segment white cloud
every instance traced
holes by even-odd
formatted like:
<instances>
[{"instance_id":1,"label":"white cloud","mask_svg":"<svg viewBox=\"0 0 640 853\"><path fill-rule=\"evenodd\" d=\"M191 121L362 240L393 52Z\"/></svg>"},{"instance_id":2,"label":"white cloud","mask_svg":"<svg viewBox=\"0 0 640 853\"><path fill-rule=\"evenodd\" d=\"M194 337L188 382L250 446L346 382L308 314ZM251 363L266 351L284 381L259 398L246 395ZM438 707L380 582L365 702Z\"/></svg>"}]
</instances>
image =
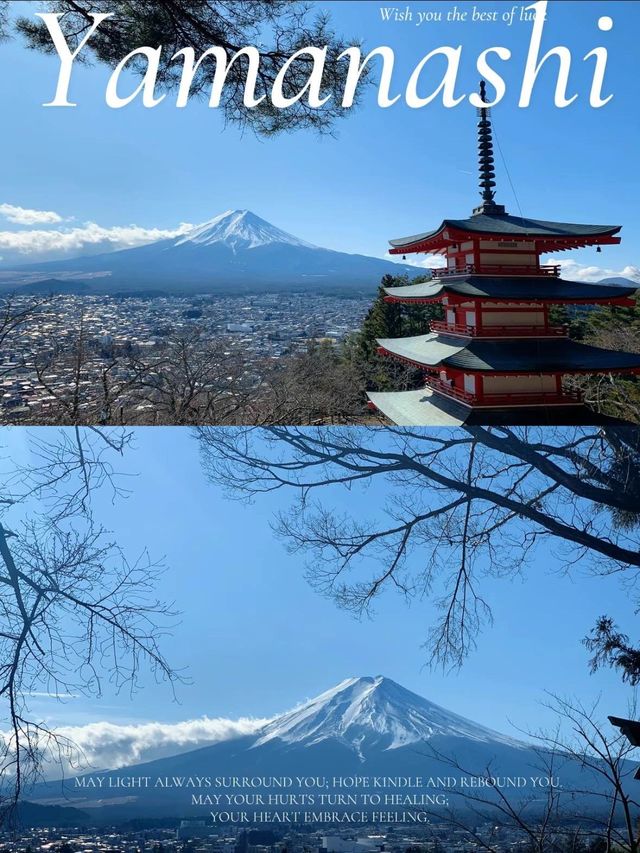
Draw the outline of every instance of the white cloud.
<instances>
[{"instance_id":1,"label":"white cloud","mask_svg":"<svg viewBox=\"0 0 640 853\"><path fill-rule=\"evenodd\" d=\"M195 226L189 223L181 223L177 228L171 229L147 228L135 225L105 227L89 222L81 226L67 229L8 231L0 231L0 249L15 252L22 255L43 255L81 253L87 249L100 247L106 251L133 247L158 240L171 238L185 234Z\"/></svg>"},{"instance_id":2,"label":"white cloud","mask_svg":"<svg viewBox=\"0 0 640 853\"><path fill-rule=\"evenodd\" d=\"M627 266L620 270L599 267L594 265L589 265L581 264L571 259L560 259L562 260L549 259L549 263L559 263L561 267L561 274L563 278L570 280L585 281L596 282L606 278L619 277L627 278L640 283L640 268L632 265Z\"/></svg>"},{"instance_id":3,"label":"white cloud","mask_svg":"<svg viewBox=\"0 0 640 853\"><path fill-rule=\"evenodd\" d=\"M12 223L23 225L48 224L55 224L63 221L63 217L54 211L50 211L30 209L23 208L19 206L4 203L0 205L0 215Z\"/></svg>"},{"instance_id":4,"label":"white cloud","mask_svg":"<svg viewBox=\"0 0 640 853\"><path fill-rule=\"evenodd\" d=\"M440 255L433 255L411 254L407 255L405 260L402 256L386 253L385 259L422 269L443 268L447 265L444 257Z\"/></svg>"},{"instance_id":5,"label":"white cloud","mask_svg":"<svg viewBox=\"0 0 640 853\"><path fill-rule=\"evenodd\" d=\"M571 259L558 259L554 256L543 260L544 263L561 265L561 274L563 278L571 280L596 282L606 278L619 277L627 278L640 283L640 267L629 265L620 270L599 267L594 265L581 264ZM435 255L408 254L403 262L408 265L423 269L442 268L446 267L446 261L441 255ZM399 261L401 256L387 254L384 258L394 261Z\"/></svg>"},{"instance_id":6,"label":"white cloud","mask_svg":"<svg viewBox=\"0 0 640 853\"><path fill-rule=\"evenodd\" d=\"M53 726L57 735L71 740L81 753L82 759L79 765L77 757L71 766L65 762L62 769L56 760L48 765L44 774L51 779L61 777L61 770L67 775L91 770L106 769L112 770L176 754L242 736L254 734L270 720L244 717L235 720L205 717L174 723L151 722L134 724L117 724L106 722L95 722L79 726Z\"/></svg>"},{"instance_id":7,"label":"white cloud","mask_svg":"<svg viewBox=\"0 0 640 853\"><path fill-rule=\"evenodd\" d=\"M30 691L27 695L31 697L40 698L65 699L74 699L79 698L79 694L65 693L59 693L44 691Z\"/></svg>"}]
</instances>

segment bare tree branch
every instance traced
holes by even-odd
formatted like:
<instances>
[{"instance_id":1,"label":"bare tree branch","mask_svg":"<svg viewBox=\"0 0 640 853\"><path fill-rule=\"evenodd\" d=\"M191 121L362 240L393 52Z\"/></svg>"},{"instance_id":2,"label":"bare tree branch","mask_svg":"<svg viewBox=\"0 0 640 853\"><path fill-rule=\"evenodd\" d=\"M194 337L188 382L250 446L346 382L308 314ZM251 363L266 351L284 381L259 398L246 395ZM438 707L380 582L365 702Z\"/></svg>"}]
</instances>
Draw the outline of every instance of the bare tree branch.
<instances>
[{"instance_id":1,"label":"bare tree branch","mask_svg":"<svg viewBox=\"0 0 640 853\"><path fill-rule=\"evenodd\" d=\"M622 573L631 578L640 566L640 432L634 428L462 428L454 431L403 429L309 429L272 427L262 429L198 430L205 471L233 497L251 500L275 490L291 490L293 501L289 510L279 514L274 525L291 550L309 554L308 579L323 594L334 597L338 604L358 614L368 611L377 597L390 587L407 596L428 597L440 610L441 618L432 625L427 644L429 655L442 663L460 665L481 626L491 620L490 604L482 595L481 582L484 575L507 576L522 572L543 542L554 543L559 564L567 570L579 562L600 576ZM379 492L378 512L365 519L353 500L346 511L338 511L330 502L341 499L341 491L375 487Z\"/></svg>"}]
</instances>

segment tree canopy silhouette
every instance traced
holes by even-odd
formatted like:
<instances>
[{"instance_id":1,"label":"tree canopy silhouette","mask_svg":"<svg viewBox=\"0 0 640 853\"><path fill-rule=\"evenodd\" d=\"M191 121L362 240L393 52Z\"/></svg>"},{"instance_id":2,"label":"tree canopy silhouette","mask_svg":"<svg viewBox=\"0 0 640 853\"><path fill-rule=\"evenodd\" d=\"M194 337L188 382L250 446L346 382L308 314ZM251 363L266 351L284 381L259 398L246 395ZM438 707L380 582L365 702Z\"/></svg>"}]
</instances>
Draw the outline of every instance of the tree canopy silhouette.
<instances>
[{"instance_id":1,"label":"tree canopy silhouette","mask_svg":"<svg viewBox=\"0 0 640 853\"><path fill-rule=\"evenodd\" d=\"M350 63L335 61L347 47L358 45L357 40L346 41L333 30L328 15L313 13L311 5L292 0L148 0L52 0L45 5L49 11L60 14L60 25L71 50L78 47L91 28L96 13L111 13L112 17L105 19L78 56L79 62L85 53L113 68L132 51L143 46L163 47L156 82L159 91L172 91L180 85L182 62L172 60L173 55L185 47L192 47L197 58L214 46L223 47L229 59L244 47L253 45L260 50L261 60L255 90L256 100L270 92L280 69L296 51L312 46L327 48L322 84L323 97L329 97L323 107L313 109L303 97L285 109L276 109L267 96L257 107L249 108L243 104L248 57L241 56L227 66L226 84L221 95L220 107L227 122L255 131L258 135L271 135L282 131L311 128L321 132L330 132L336 120L349 111L340 105ZM21 16L15 25L31 48L48 53L56 52L46 25L38 18ZM303 54L290 65L286 77L284 95L290 99L304 89L313 67L312 56ZM208 96L215 60L209 55L202 63L193 80L190 91L193 96ZM147 66L144 57L132 58L128 68L143 76ZM0 33L10 30L7 8L0 7ZM360 86L356 92L355 103L359 99ZM367 79L366 68L361 79Z\"/></svg>"}]
</instances>

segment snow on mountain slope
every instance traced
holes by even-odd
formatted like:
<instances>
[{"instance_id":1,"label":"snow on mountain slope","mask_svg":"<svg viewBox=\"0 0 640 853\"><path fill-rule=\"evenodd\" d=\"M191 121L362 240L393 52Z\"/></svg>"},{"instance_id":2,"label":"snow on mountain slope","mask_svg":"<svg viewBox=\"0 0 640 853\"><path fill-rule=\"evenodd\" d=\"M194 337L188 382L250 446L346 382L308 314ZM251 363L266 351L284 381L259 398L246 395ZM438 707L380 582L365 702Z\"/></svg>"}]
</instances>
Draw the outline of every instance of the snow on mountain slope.
<instances>
[{"instance_id":1,"label":"snow on mountain slope","mask_svg":"<svg viewBox=\"0 0 640 853\"><path fill-rule=\"evenodd\" d=\"M190 244L201 246L209 246L219 243L223 243L234 251L250 249L275 243L314 249L318 248L276 227L248 210L229 210L196 227L175 241L174 246Z\"/></svg>"},{"instance_id":2,"label":"snow on mountain slope","mask_svg":"<svg viewBox=\"0 0 640 853\"><path fill-rule=\"evenodd\" d=\"M408 690L388 678L378 676L348 679L295 709L274 719L261 730L253 747L261 746L276 739L289 744L312 745L333 738L360 751L364 742L375 742L378 748L393 749L428 740L437 735L466 738L477 742L496 743L518 748L525 746L522 742L502 735L446 710Z\"/></svg>"}]
</instances>

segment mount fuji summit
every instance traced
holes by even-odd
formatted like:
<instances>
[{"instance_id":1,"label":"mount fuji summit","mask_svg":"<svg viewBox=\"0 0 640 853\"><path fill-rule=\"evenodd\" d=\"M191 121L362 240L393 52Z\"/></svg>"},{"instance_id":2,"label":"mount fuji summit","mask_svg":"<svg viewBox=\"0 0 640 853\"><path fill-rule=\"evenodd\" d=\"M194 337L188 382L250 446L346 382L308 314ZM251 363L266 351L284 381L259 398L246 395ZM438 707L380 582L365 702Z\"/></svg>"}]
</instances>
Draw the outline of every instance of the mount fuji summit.
<instances>
[{"instance_id":1,"label":"mount fuji summit","mask_svg":"<svg viewBox=\"0 0 640 853\"><path fill-rule=\"evenodd\" d=\"M382 259L330 250L304 241L280 229L248 210L229 210L179 236L128 249L36 264L22 265L16 269L14 284L24 280L33 283L33 273L61 281L82 281L84 293L88 283L91 290L104 292L159 289L172 292L261 292L286 289L366 291L374 293L383 274L407 274L413 277L419 273L417 268Z\"/></svg>"},{"instance_id":2,"label":"mount fuji summit","mask_svg":"<svg viewBox=\"0 0 640 853\"><path fill-rule=\"evenodd\" d=\"M327 742L333 742L352 752L362 764L376 753L398 749L442 737L464 738L477 743L498 744L512 748L522 748L524 744L499 734L452 713L404 688L389 678L378 676L348 679L297 708L276 718L259 732L254 748L275 742L306 747L315 747Z\"/></svg>"},{"instance_id":3,"label":"mount fuji summit","mask_svg":"<svg viewBox=\"0 0 640 853\"><path fill-rule=\"evenodd\" d=\"M315 245L306 242L272 225L248 210L229 210L201 225L197 226L176 241L175 246L188 245L211 246L217 244L222 244L228 247L235 253L241 251L271 244L281 244L312 249L318 249Z\"/></svg>"}]
</instances>

